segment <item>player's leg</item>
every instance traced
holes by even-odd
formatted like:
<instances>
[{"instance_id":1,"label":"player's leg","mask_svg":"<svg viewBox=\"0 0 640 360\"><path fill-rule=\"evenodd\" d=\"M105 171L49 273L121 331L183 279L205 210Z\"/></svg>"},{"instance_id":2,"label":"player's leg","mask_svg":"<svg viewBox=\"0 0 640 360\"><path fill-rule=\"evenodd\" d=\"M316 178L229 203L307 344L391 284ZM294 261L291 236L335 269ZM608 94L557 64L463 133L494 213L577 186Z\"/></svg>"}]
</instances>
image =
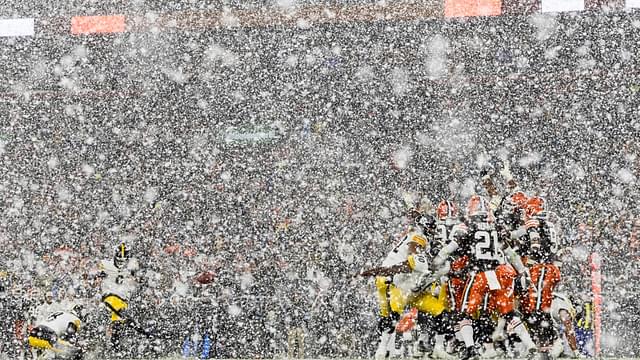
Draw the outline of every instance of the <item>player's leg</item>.
<instances>
[{"instance_id":1,"label":"player's leg","mask_svg":"<svg viewBox=\"0 0 640 360\"><path fill-rule=\"evenodd\" d=\"M478 359L479 356L475 347L473 316L479 311L484 300L484 296L488 290L488 285L487 280L483 272L476 274L472 272L469 276L465 288L459 309L462 319L458 322L460 334L465 345L465 349L461 355L461 359Z\"/></svg>"},{"instance_id":2,"label":"player's leg","mask_svg":"<svg viewBox=\"0 0 640 360\"><path fill-rule=\"evenodd\" d=\"M522 320L522 316L516 312L515 306L516 300L515 280L517 276L515 269L510 264L505 264L499 266L496 270L496 275L501 287L499 290L491 291L491 306L494 311L498 313L503 322L499 322L499 330L492 335L492 340L499 336L498 334L502 332L503 324L507 327L507 336L511 334L516 335L524 347L524 356L529 357L534 357L537 352L537 348L531 337L529 332Z\"/></svg>"},{"instance_id":3,"label":"player's leg","mask_svg":"<svg viewBox=\"0 0 640 360\"><path fill-rule=\"evenodd\" d=\"M444 333L441 316L447 309L448 296L446 283L438 284L434 282L427 291L414 299L412 303L419 311L419 322L421 330L421 336L418 342L418 351L418 355L422 352L432 352L432 343L440 341L443 348L444 346ZM443 335L438 337L436 338L437 335Z\"/></svg>"},{"instance_id":4,"label":"player's leg","mask_svg":"<svg viewBox=\"0 0 640 360\"><path fill-rule=\"evenodd\" d=\"M392 356L395 349L395 344L396 336L395 327L400 315L404 311L405 303L405 299L400 289L389 283L386 278L380 277L376 279L376 286L378 290L378 297L380 308L378 320L378 329L380 336L378 347L374 355L375 359L383 359Z\"/></svg>"},{"instance_id":5,"label":"player's leg","mask_svg":"<svg viewBox=\"0 0 640 360\"><path fill-rule=\"evenodd\" d=\"M377 349L374 355L375 359L383 359L389 356L389 352L388 350L391 339L395 337L395 325L392 316L392 312L390 306L390 288L389 290L390 283L386 277L376 277L376 285L378 301L379 305L378 322L377 326L379 334L379 341Z\"/></svg>"},{"instance_id":6,"label":"player's leg","mask_svg":"<svg viewBox=\"0 0 640 360\"><path fill-rule=\"evenodd\" d=\"M533 358L538 351L538 348L532 338L528 328L525 325L522 315L515 311L512 311L504 316L507 326L507 336L511 336L515 335L519 339L522 344L524 348L525 356L529 358ZM532 326L535 324L531 324Z\"/></svg>"},{"instance_id":7,"label":"player's leg","mask_svg":"<svg viewBox=\"0 0 640 360\"><path fill-rule=\"evenodd\" d=\"M567 344L569 348L575 357L580 357L581 355L578 348L577 343L575 330L574 325L574 320L570 313L567 309L562 308L558 310L558 314L559 320L562 325L564 336L566 338Z\"/></svg>"}]
</instances>

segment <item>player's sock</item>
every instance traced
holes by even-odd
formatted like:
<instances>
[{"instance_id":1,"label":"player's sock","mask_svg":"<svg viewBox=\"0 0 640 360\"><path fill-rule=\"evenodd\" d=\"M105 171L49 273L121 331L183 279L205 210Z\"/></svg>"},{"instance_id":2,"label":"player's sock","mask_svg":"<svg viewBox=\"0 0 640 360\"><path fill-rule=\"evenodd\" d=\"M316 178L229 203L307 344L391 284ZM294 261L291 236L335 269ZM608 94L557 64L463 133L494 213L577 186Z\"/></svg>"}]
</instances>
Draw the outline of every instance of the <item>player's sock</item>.
<instances>
[{"instance_id":1,"label":"player's sock","mask_svg":"<svg viewBox=\"0 0 640 360\"><path fill-rule=\"evenodd\" d=\"M532 340L530 335L528 331L521 320L518 316L514 316L510 322L509 326L512 328L514 333L518 336L523 344L527 350L535 349L537 347Z\"/></svg>"},{"instance_id":2,"label":"player's sock","mask_svg":"<svg viewBox=\"0 0 640 360\"><path fill-rule=\"evenodd\" d=\"M470 319L464 319L459 322L460 328L460 332L462 339L465 344L465 347L469 348L474 346L474 336L472 324L472 320Z\"/></svg>"}]
</instances>

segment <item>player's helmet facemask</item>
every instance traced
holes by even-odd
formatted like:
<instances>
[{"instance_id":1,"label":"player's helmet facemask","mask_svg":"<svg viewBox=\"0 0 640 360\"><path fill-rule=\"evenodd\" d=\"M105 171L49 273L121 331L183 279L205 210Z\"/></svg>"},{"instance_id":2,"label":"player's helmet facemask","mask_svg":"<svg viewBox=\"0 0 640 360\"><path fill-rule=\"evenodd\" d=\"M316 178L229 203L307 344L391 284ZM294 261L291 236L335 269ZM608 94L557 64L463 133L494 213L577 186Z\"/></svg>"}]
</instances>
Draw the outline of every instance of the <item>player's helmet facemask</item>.
<instances>
[{"instance_id":1,"label":"player's helmet facemask","mask_svg":"<svg viewBox=\"0 0 640 360\"><path fill-rule=\"evenodd\" d=\"M126 266L127 262L129 258L129 251L124 243L121 243L116 249L114 259L114 263L115 267L120 269Z\"/></svg>"},{"instance_id":2,"label":"player's helmet facemask","mask_svg":"<svg viewBox=\"0 0 640 360\"><path fill-rule=\"evenodd\" d=\"M421 228L425 235L431 235L435 234L436 228L436 221L434 217L430 215L426 215L420 214L415 220L416 225L420 228Z\"/></svg>"}]
</instances>

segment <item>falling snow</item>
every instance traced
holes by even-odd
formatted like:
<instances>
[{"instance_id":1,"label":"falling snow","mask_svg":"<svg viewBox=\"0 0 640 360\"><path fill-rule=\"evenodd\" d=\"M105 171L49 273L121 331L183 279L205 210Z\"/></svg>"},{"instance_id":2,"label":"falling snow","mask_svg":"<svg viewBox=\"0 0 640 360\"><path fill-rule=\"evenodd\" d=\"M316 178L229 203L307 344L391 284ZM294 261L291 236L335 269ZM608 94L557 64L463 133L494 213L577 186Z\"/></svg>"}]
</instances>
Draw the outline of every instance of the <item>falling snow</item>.
<instances>
[{"instance_id":1,"label":"falling snow","mask_svg":"<svg viewBox=\"0 0 640 360\"><path fill-rule=\"evenodd\" d=\"M416 214L434 214L441 200L451 200L465 216L468 199L479 193L497 209L502 203L490 196L489 180L503 196L519 191L544 198L547 219L556 225L561 279L555 290L572 298L578 327L588 305L599 305L602 317L582 331L595 334L599 343L585 341L583 352L611 357L638 357L640 254L640 155L640 33L637 0L374 1L357 0L191 1L73 1L0 0L0 359L18 359L28 352L28 329L45 323L50 315L83 304L82 326L76 341L85 358L276 358L375 358L381 341L377 281L357 275L380 265L416 227ZM119 315L129 321L122 334L104 303L112 285L129 304ZM414 338L399 339L389 356L410 357ZM435 254L429 254L428 272L436 272ZM114 262L119 255L128 260L119 268ZM601 280L602 304L595 287Z\"/></svg>"}]
</instances>

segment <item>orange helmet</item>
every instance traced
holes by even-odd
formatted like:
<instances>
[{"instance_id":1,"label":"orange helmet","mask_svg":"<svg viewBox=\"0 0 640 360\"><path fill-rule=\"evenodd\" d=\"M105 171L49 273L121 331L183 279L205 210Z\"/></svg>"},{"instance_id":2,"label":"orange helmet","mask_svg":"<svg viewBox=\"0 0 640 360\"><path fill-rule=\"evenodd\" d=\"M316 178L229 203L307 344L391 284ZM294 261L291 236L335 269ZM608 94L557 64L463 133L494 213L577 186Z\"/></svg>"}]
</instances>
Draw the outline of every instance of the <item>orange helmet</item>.
<instances>
[{"instance_id":1,"label":"orange helmet","mask_svg":"<svg viewBox=\"0 0 640 360\"><path fill-rule=\"evenodd\" d=\"M521 191L517 191L510 196L510 202L514 205L523 209L526 208L527 201L529 200L528 196L523 192Z\"/></svg>"},{"instance_id":2,"label":"orange helmet","mask_svg":"<svg viewBox=\"0 0 640 360\"><path fill-rule=\"evenodd\" d=\"M526 214L529 216L534 216L539 214L543 212L544 210L544 203L545 203L544 199L540 197L534 196L529 199L526 203Z\"/></svg>"},{"instance_id":3,"label":"orange helmet","mask_svg":"<svg viewBox=\"0 0 640 360\"><path fill-rule=\"evenodd\" d=\"M490 218L492 214L491 215L491 210L489 202L485 198L478 195L473 195L469 200L466 211L466 215L468 218L479 217L483 217Z\"/></svg>"},{"instance_id":4,"label":"orange helmet","mask_svg":"<svg viewBox=\"0 0 640 360\"><path fill-rule=\"evenodd\" d=\"M439 220L444 220L448 218L454 218L458 216L458 210L456 206L452 201L448 200L442 200L438 205L436 209L436 215Z\"/></svg>"}]
</instances>

